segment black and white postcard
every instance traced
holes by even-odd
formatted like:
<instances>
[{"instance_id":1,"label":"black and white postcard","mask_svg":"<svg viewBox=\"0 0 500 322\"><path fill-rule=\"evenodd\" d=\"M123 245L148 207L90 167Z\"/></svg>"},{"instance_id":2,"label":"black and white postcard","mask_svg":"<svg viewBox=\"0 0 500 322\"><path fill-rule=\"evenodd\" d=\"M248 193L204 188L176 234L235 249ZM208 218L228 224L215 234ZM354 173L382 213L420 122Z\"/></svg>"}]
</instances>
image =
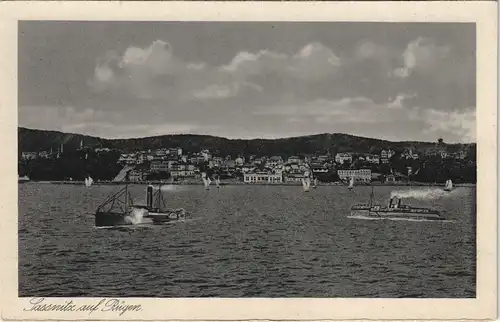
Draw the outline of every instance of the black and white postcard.
<instances>
[{"instance_id":1,"label":"black and white postcard","mask_svg":"<svg viewBox=\"0 0 500 322\"><path fill-rule=\"evenodd\" d=\"M496 148L497 45L496 2L292 3L112 3L44 2L28 4L10 2L0 5L2 162L2 240L3 244L2 315L4 319L46 320L259 320L390 319L484 319L496 317Z\"/></svg>"}]
</instances>

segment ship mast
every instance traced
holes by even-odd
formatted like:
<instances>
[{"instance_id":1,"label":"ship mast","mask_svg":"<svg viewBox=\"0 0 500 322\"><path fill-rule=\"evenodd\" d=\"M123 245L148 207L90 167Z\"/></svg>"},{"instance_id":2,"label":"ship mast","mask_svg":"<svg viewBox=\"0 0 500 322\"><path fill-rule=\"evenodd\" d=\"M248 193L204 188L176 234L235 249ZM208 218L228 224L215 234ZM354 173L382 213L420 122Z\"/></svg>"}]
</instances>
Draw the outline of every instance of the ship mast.
<instances>
[{"instance_id":1,"label":"ship mast","mask_svg":"<svg viewBox=\"0 0 500 322\"><path fill-rule=\"evenodd\" d=\"M372 206L374 195L374 188L373 185L371 190L370 197L369 207L371 208Z\"/></svg>"}]
</instances>

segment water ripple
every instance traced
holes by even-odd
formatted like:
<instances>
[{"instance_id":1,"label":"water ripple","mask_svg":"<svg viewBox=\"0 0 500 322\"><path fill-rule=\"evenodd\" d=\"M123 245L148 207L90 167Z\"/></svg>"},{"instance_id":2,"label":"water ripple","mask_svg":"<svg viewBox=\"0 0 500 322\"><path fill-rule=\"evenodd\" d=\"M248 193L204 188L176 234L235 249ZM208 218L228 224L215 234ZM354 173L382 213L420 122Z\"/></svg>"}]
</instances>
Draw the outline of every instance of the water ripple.
<instances>
[{"instance_id":1,"label":"water ripple","mask_svg":"<svg viewBox=\"0 0 500 322\"><path fill-rule=\"evenodd\" d=\"M361 220L347 218L349 206L355 202L364 202L370 192L369 188L359 187L353 195L341 187L319 187L308 194L302 193L299 187L229 186L219 190L208 191L196 186L165 192L170 207L187 209L191 218L185 222L166 226L151 225L98 229L93 226L93 217L88 215L114 187L96 185L90 189L74 186L29 184L19 187L19 296L105 296L154 297L399 297L474 297L476 285L475 270L475 189L464 189L466 194L433 203L453 216L450 223ZM381 187L377 195L388 197L391 187ZM133 186L133 195L142 195L144 187Z\"/></svg>"}]
</instances>

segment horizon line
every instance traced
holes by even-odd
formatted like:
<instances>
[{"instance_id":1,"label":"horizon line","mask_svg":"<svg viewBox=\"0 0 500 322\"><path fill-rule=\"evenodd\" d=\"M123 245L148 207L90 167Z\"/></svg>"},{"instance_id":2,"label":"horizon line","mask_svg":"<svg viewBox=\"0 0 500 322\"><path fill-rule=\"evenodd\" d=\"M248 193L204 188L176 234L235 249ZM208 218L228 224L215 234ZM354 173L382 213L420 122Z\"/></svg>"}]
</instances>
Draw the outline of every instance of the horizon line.
<instances>
[{"instance_id":1,"label":"horizon line","mask_svg":"<svg viewBox=\"0 0 500 322\"><path fill-rule=\"evenodd\" d=\"M261 140L265 140L270 141L277 140L298 138L311 136L330 135L345 135L365 139L370 139L394 143L416 142L421 143L437 143L437 141L427 141L413 140L393 141L381 138L362 136L353 134L337 132L331 133L327 132L306 134L295 136L287 136L272 138L262 138L258 137L252 138L232 138L209 134L187 133L170 133L138 137L118 138L112 138L81 133L68 132L64 132L60 130L56 130L36 128L32 128L18 125L18 129L22 128L23 129L38 131L53 132L71 135L79 135L111 141L124 140L136 140L160 137L165 136L183 136L181 135L200 136L219 138L229 140L240 140L244 141ZM443 144L462 144L466 145L473 144L477 144L477 142L447 142L443 140Z\"/></svg>"}]
</instances>

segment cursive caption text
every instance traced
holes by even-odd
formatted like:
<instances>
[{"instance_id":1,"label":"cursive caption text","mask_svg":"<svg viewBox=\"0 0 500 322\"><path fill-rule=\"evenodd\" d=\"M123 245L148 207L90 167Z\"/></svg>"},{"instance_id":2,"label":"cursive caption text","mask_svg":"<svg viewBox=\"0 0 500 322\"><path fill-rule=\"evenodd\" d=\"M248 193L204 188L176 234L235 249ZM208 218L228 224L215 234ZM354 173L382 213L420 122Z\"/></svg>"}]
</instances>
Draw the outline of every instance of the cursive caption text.
<instances>
[{"instance_id":1,"label":"cursive caption text","mask_svg":"<svg viewBox=\"0 0 500 322\"><path fill-rule=\"evenodd\" d=\"M62 303L54 303L44 298L31 298L28 306L24 308L24 311L29 311L46 312L50 311L67 312L87 312L91 314L97 311L102 312L116 312L120 317L127 312L137 312L142 311L142 305L138 304L128 304L125 300L117 299L102 299L92 304L77 304L72 300L67 300Z\"/></svg>"}]
</instances>

